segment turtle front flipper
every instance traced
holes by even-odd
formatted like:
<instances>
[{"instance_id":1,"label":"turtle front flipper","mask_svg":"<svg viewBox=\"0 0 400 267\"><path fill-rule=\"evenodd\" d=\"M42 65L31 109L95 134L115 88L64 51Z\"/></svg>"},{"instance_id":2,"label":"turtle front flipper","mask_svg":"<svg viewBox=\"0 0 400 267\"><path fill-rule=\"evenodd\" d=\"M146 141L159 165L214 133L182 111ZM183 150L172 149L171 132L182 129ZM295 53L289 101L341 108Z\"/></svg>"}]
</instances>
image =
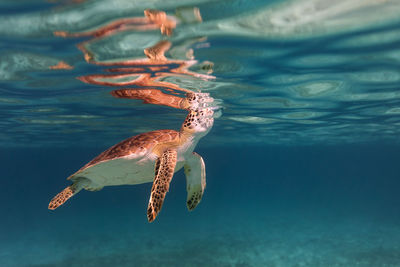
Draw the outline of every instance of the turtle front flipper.
<instances>
[{"instance_id":1,"label":"turtle front flipper","mask_svg":"<svg viewBox=\"0 0 400 267\"><path fill-rule=\"evenodd\" d=\"M206 185L206 180L205 165L203 160L201 156L194 152L193 152L192 156L187 159L184 168L187 184L187 207L189 211L193 210L200 202L204 192Z\"/></svg>"},{"instance_id":2,"label":"turtle front flipper","mask_svg":"<svg viewBox=\"0 0 400 267\"><path fill-rule=\"evenodd\" d=\"M147 212L147 217L149 222L153 222L156 217L160 211L164 202L165 196L169 189L169 185L174 173L175 168L177 160L177 150L168 149L163 153L161 157L157 159L155 166L155 176L152 188L149 202Z\"/></svg>"}]
</instances>

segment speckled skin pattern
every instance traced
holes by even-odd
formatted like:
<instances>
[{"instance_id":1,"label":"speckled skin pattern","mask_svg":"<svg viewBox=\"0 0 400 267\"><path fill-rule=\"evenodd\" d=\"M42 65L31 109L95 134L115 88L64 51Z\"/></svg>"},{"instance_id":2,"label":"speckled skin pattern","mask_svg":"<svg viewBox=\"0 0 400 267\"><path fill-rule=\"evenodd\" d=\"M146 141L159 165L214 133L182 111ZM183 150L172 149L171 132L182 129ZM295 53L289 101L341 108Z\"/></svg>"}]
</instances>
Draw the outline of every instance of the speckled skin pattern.
<instances>
[{"instance_id":1,"label":"speckled skin pattern","mask_svg":"<svg viewBox=\"0 0 400 267\"><path fill-rule=\"evenodd\" d=\"M147 217L149 222L153 222L156 217L161 209L167 192L168 192L169 188L170 181L172 180L177 159L177 151L175 150L167 149L160 158L157 159L155 169L155 177L151 191L150 199L148 204Z\"/></svg>"},{"instance_id":2,"label":"speckled skin pattern","mask_svg":"<svg viewBox=\"0 0 400 267\"><path fill-rule=\"evenodd\" d=\"M74 195L75 191L72 185L67 187L53 198L50 202L48 207L50 210L54 210L55 209L64 203L71 197Z\"/></svg>"},{"instance_id":3,"label":"speckled skin pattern","mask_svg":"<svg viewBox=\"0 0 400 267\"><path fill-rule=\"evenodd\" d=\"M190 211L192 211L197 205L201 200L202 196L202 191L198 191L198 192L193 193L191 197L187 202L187 206Z\"/></svg>"}]
</instances>

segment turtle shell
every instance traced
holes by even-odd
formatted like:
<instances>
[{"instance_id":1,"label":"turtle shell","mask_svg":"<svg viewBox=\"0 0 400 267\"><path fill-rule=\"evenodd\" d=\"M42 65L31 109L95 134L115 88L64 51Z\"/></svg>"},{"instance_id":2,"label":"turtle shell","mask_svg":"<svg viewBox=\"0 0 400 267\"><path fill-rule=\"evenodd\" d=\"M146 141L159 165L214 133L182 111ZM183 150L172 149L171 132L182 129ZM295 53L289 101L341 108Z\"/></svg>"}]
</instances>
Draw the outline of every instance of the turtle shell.
<instances>
[{"instance_id":1,"label":"turtle shell","mask_svg":"<svg viewBox=\"0 0 400 267\"><path fill-rule=\"evenodd\" d=\"M145 155L152 151L152 150L156 145L164 143L173 141L177 139L179 134L177 131L171 130L158 130L137 135L124 140L108 149L100 154L91 161L81 168L78 172L104 161L115 159L127 156L135 157L135 155Z\"/></svg>"}]
</instances>

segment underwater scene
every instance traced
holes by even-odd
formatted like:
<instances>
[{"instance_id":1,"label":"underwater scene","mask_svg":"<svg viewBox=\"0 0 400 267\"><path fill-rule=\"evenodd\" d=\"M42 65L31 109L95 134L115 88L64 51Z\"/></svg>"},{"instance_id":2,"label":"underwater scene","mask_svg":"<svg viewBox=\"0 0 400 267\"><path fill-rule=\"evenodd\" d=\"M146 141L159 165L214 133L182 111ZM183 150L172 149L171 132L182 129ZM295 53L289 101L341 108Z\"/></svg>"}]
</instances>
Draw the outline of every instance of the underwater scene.
<instances>
[{"instance_id":1,"label":"underwater scene","mask_svg":"<svg viewBox=\"0 0 400 267\"><path fill-rule=\"evenodd\" d=\"M400 266L400 0L184 0L180 1L160 0L2 0L0 4L0 153L1 171L0 208L0 266L234 266L238 267L333 266Z\"/></svg>"}]
</instances>

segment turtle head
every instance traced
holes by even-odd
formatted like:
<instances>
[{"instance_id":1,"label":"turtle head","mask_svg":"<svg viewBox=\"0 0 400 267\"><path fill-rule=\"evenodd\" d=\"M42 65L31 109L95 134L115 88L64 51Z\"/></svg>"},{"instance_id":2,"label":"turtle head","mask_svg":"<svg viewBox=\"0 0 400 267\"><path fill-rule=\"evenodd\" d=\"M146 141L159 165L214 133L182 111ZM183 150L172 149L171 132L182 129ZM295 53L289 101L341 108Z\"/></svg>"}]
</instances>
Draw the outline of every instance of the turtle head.
<instances>
[{"instance_id":1,"label":"turtle head","mask_svg":"<svg viewBox=\"0 0 400 267\"><path fill-rule=\"evenodd\" d=\"M208 133L212 126L214 121L213 117L214 111L210 108L203 108L201 109L191 109L184 122L182 125L181 132L185 134L195 135L199 134L204 135Z\"/></svg>"},{"instance_id":2,"label":"turtle head","mask_svg":"<svg viewBox=\"0 0 400 267\"><path fill-rule=\"evenodd\" d=\"M210 94L208 93L197 93L191 92L186 94L186 96L184 100L185 104L184 105L184 109L186 109L190 111L192 110L196 111L197 110L203 109L209 106L213 103L214 99L208 95Z\"/></svg>"}]
</instances>

